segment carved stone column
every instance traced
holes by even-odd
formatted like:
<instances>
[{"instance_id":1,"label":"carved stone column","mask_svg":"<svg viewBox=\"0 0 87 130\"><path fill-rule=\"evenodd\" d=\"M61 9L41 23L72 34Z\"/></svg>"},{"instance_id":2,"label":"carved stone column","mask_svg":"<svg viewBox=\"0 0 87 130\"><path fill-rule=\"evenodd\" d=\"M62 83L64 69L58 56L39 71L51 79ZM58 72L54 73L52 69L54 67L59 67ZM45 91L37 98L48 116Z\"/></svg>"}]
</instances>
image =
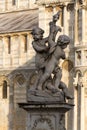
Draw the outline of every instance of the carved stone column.
<instances>
[{"instance_id":1,"label":"carved stone column","mask_svg":"<svg viewBox=\"0 0 87 130\"><path fill-rule=\"evenodd\" d=\"M85 95L84 92L85 86L84 85L84 81L82 81L82 85L84 86L81 86L81 126L80 124L81 130L85 130L85 119L84 118L85 114L84 107L85 109L84 99Z\"/></svg>"},{"instance_id":2,"label":"carved stone column","mask_svg":"<svg viewBox=\"0 0 87 130\"><path fill-rule=\"evenodd\" d=\"M78 87L77 86L78 78L76 78L78 77L74 78L74 83L73 81L74 89L74 105L75 103L74 110L74 120L73 129L77 130L77 113L78 101Z\"/></svg>"},{"instance_id":3,"label":"carved stone column","mask_svg":"<svg viewBox=\"0 0 87 130\"><path fill-rule=\"evenodd\" d=\"M84 78L82 77L78 78L80 79L75 78L75 82L74 83L75 89L74 94L75 92L74 96L75 94L74 105L75 103L74 112L74 129L76 130L80 129L83 130L84 129L85 130L85 124L84 117L85 113L84 109L85 111L84 107L85 109L84 98L85 97L84 90L85 89Z\"/></svg>"},{"instance_id":4,"label":"carved stone column","mask_svg":"<svg viewBox=\"0 0 87 130\"><path fill-rule=\"evenodd\" d=\"M67 18L68 18L67 5L65 5L64 8L64 34L68 34L68 22Z\"/></svg>"},{"instance_id":5,"label":"carved stone column","mask_svg":"<svg viewBox=\"0 0 87 130\"><path fill-rule=\"evenodd\" d=\"M13 130L14 128L14 97L13 92L14 94L14 86L11 82L9 85L9 130Z\"/></svg>"},{"instance_id":6,"label":"carved stone column","mask_svg":"<svg viewBox=\"0 0 87 130\"><path fill-rule=\"evenodd\" d=\"M76 2L74 13L75 11L75 24L74 37L75 45L78 44L78 11L77 13L78 9L78 6Z\"/></svg>"},{"instance_id":7,"label":"carved stone column","mask_svg":"<svg viewBox=\"0 0 87 130\"><path fill-rule=\"evenodd\" d=\"M86 17L85 13L85 9L83 7L82 12L82 39L83 45L84 45L86 41L85 40L86 38L85 37L86 33L85 28L86 28L85 23L85 17Z\"/></svg>"},{"instance_id":8,"label":"carved stone column","mask_svg":"<svg viewBox=\"0 0 87 130\"><path fill-rule=\"evenodd\" d=\"M77 94L78 92L76 88L75 87L74 93L74 98L75 96L74 101L75 106L74 109L74 122L73 129L76 130L77 130L77 103L78 105L77 100ZM74 86L76 87L78 86Z\"/></svg>"}]
</instances>

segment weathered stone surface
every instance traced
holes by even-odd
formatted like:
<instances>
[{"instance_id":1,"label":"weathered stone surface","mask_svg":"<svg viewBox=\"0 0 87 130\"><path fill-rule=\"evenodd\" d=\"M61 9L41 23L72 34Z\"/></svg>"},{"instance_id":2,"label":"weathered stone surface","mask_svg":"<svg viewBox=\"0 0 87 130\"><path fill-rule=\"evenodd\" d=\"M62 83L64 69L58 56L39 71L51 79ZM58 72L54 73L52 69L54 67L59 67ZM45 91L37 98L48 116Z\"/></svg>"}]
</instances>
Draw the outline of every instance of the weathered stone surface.
<instances>
[{"instance_id":1,"label":"weathered stone surface","mask_svg":"<svg viewBox=\"0 0 87 130\"><path fill-rule=\"evenodd\" d=\"M38 104L50 104L48 103L52 104L60 102L64 102L65 100L64 99L64 95L61 91L55 92L57 93L53 93L49 91L44 90L46 91L36 90L29 90L28 93L27 100L28 102L32 102Z\"/></svg>"},{"instance_id":2,"label":"weathered stone surface","mask_svg":"<svg viewBox=\"0 0 87 130\"><path fill-rule=\"evenodd\" d=\"M31 106L28 102L28 104L19 104L19 106L23 108L28 112L27 121L26 129L29 130L58 130L56 129L61 130L65 130L64 119L64 113L71 109L72 107L73 109L73 105L65 103L59 103L55 104L54 102L54 105L48 104L50 105L34 105L34 102Z\"/></svg>"},{"instance_id":3,"label":"weathered stone surface","mask_svg":"<svg viewBox=\"0 0 87 130\"><path fill-rule=\"evenodd\" d=\"M86 122L87 116L86 111L87 95L84 96L85 89L87 88L87 75L84 74L87 73L87 62L86 64L87 59L85 53L87 49L86 43L87 39L87 25L86 21L87 17L87 12L85 6L86 5L82 6L81 7L78 11L78 2L75 7L75 0L74 3L74 10L70 10L73 9L69 6L72 9L68 10L68 4L72 6L72 3L68 3L63 0L65 2L63 3L62 4L60 0L60 5L55 3L57 2L58 4L58 0L39 0L44 3L45 1L47 4L45 7L44 5L39 7L39 17L38 22L39 20L39 26L46 30L45 37L48 33L48 29L49 31L48 24L51 19L52 19L52 15L61 9L62 11L61 19L57 24L63 25L62 26L63 34L66 32L71 38L72 44L66 49L67 59L68 59L73 62L73 66L75 63L76 68L74 68L69 71L69 69L66 70L66 67L63 66L63 60L61 63L61 67L63 67L63 76L62 80L68 85L70 90L75 96L74 102L76 106L75 107L74 112L70 111L66 119L70 119L66 122L67 129L70 130L77 130L77 126L79 129L79 125L81 126L81 130L86 129L87 129L87 120ZM0 75L6 75L11 72L11 70L15 69L21 65L22 68L25 63L25 62L29 63L29 59L30 61L34 55L34 51L32 49L31 45L31 41L32 39L30 35L28 37L28 48L29 46L27 53L24 53L24 43L22 39L20 38L22 33L23 34L29 33L27 32L21 32L15 33L14 31L14 34L10 33L10 34L5 33L4 36L2 33L0 36L0 66L1 72L0 70ZM9 110L11 113L12 109L13 111L10 115L12 119L14 115L14 112L17 108L17 107L13 109L13 107L11 108L12 105L15 106L16 103L21 101L22 102L25 100L20 100L20 96L21 98L24 90L25 93L24 89L18 89L19 86L14 86L17 87L16 93L12 92L8 93L8 98L6 99L2 99L2 82L0 82L0 106L1 104L0 113L0 119L1 124L0 126L0 130L7 130L8 126L7 122L9 122L9 130L13 130L13 124L15 125L14 130L24 130L26 129L22 124L19 126L17 121L15 122L8 118L9 116ZM0 15L4 15L5 16L9 14L9 11L14 14L14 15L18 13L17 11L21 9L20 13L23 14L27 8L29 11L30 5L32 9L33 8L38 5L34 4L31 4L35 2L35 0L26 0L26 4L24 0L18 0L16 1L16 5L12 5L12 0L10 0L6 2L6 0L0 0ZM12 40L11 41L12 52L9 56L8 51L8 43L3 40L5 35L6 36L7 36L10 35ZM15 49L16 47L16 52L19 53L19 64L15 65L12 63L15 62L15 54L13 54L14 47ZM75 55L75 51L81 51L81 65L77 65L77 56ZM80 98L78 95L79 91L77 85L78 81L79 82L85 87L81 87L81 107L79 103L80 102L78 102ZM74 73L75 71L75 80L76 78L75 86L75 90L73 86L74 79L73 81ZM19 39L20 39L19 42L18 42L16 37L12 35L18 35ZM10 95L11 95L13 99L11 99L12 104L10 104L10 98L9 100ZM20 112L20 114L23 118L22 113L24 112ZM19 92L21 93L19 98L18 96ZM79 75L83 76L78 79ZM79 114L80 114L82 113L81 118L80 118ZM13 41L13 36L16 41ZM10 87L9 88L9 83L8 86L8 92ZM6 112L5 114L5 110L7 111L8 109L8 113ZM72 38L74 38L74 41L72 41ZM49 3L51 2L52 2L56 4ZM1 31L3 29L1 28L0 28ZM17 47L19 48L17 50L16 46ZM8 24L10 25L10 21ZM62 19L66 18L65 19L65 20ZM81 110L78 109L81 108ZM33 64L34 66L34 61ZM80 123L77 122L79 121Z\"/></svg>"}]
</instances>

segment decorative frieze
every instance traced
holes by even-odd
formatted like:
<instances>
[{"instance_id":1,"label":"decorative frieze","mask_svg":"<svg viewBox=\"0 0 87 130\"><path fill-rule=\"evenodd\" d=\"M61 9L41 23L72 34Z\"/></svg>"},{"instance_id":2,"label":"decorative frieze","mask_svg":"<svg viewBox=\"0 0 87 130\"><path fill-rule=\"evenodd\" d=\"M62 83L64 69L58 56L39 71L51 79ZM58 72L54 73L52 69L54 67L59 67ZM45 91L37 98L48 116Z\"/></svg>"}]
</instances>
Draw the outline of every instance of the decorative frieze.
<instances>
[{"instance_id":1,"label":"decorative frieze","mask_svg":"<svg viewBox=\"0 0 87 130\"><path fill-rule=\"evenodd\" d=\"M50 130L54 130L53 124L52 123L52 121L49 118L46 118L46 117L42 117L34 121L33 127L32 127L32 130L35 130L36 129L37 130L37 126L38 126L38 124L44 124L44 123L47 124L47 127L50 128ZM44 128L40 130L45 130ZM38 130L39 130L39 129Z\"/></svg>"}]
</instances>

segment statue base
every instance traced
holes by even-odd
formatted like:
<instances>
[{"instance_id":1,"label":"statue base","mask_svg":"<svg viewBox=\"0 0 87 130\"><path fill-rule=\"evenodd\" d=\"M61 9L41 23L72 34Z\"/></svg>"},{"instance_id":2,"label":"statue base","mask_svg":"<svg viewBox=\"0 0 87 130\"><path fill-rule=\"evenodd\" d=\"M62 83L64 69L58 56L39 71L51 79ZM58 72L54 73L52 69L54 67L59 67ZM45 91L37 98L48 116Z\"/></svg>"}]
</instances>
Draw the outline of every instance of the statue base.
<instances>
[{"instance_id":1,"label":"statue base","mask_svg":"<svg viewBox=\"0 0 87 130\"><path fill-rule=\"evenodd\" d=\"M59 91L55 93L50 92L52 91L44 90L45 91L39 90L29 90L28 93L27 97L27 101L30 103L31 102L38 104L52 104L60 102L65 102L64 96L63 92Z\"/></svg>"},{"instance_id":2,"label":"statue base","mask_svg":"<svg viewBox=\"0 0 87 130\"><path fill-rule=\"evenodd\" d=\"M39 90L30 90L29 88L27 95L27 103L19 103L19 106L25 110L27 111L27 119L26 130L66 130L65 127L65 113L71 109L72 109L74 105L73 104L69 104L65 102L64 96L63 92L59 91L55 93L50 92L52 91L43 90L45 91Z\"/></svg>"},{"instance_id":3,"label":"statue base","mask_svg":"<svg viewBox=\"0 0 87 130\"><path fill-rule=\"evenodd\" d=\"M27 103L23 104L19 104L19 106L26 110L28 114L27 115L27 121L26 130L66 130L65 127L65 112L66 112L73 108L74 105L65 103L57 103L45 105L43 104L44 105L40 104L40 105L35 103L35 102L30 103L29 101L29 103L25 104Z\"/></svg>"}]
</instances>

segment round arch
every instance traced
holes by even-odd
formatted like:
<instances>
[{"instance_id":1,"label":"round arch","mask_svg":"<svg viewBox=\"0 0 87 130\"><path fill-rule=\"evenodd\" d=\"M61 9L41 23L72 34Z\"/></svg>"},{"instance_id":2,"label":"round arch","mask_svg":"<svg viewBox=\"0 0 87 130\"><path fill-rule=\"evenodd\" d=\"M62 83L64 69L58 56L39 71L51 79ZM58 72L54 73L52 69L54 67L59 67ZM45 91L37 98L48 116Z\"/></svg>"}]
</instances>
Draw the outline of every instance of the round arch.
<instances>
[{"instance_id":1,"label":"round arch","mask_svg":"<svg viewBox=\"0 0 87 130\"><path fill-rule=\"evenodd\" d=\"M78 74L79 77L82 77L83 74L82 74L81 70L77 69L79 70L76 70L75 75L76 78Z\"/></svg>"},{"instance_id":2,"label":"round arch","mask_svg":"<svg viewBox=\"0 0 87 130\"><path fill-rule=\"evenodd\" d=\"M5 81L6 81L9 86L9 82L10 82L7 76L5 75L0 75L0 84L2 84L4 80Z\"/></svg>"},{"instance_id":3,"label":"round arch","mask_svg":"<svg viewBox=\"0 0 87 130\"><path fill-rule=\"evenodd\" d=\"M83 76L87 73L87 69L83 72Z\"/></svg>"},{"instance_id":4,"label":"round arch","mask_svg":"<svg viewBox=\"0 0 87 130\"><path fill-rule=\"evenodd\" d=\"M62 64L62 68L70 72L74 67L73 62L70 60L66 59Z\"/></svg>"},{"instance_id":5,"label":"round arch","mask_svg":"<svg viewBox=\"0 0 87 130\"><path fill-rule=\"evenodd\" d=\"M25 83L26 79L25 75L21 73L15 73L12 77L13 84L18 83L16 84L23 85Z\"/></svg>"}]
</instances>

